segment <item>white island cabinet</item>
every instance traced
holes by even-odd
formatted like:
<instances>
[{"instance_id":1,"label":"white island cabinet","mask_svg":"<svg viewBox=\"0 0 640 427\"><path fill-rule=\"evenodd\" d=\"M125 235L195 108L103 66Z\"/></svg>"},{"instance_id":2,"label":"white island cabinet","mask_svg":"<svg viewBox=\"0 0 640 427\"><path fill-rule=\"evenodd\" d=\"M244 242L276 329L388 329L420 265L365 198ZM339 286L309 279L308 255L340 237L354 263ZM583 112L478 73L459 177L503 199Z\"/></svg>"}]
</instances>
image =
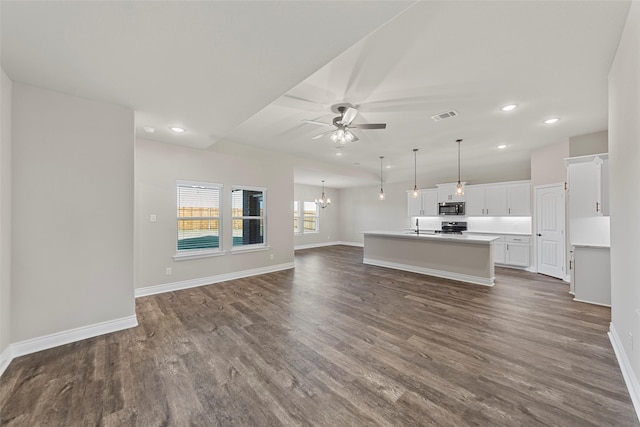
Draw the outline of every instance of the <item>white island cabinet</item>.
<instances>
[{"instance_id":1,"label":"white island cabinet","mask_svg":"<svg viewBox=\"0 0 640 427\"><path fill-rule=\"evenodd\" d=\"M495 277L494 271L493 242L497 237L489 236L422 234L387 231L373 231L364 233L364 250L363 263L439 277L470 283L488 286L493 286Z\"/></svg>"}]
</instances>

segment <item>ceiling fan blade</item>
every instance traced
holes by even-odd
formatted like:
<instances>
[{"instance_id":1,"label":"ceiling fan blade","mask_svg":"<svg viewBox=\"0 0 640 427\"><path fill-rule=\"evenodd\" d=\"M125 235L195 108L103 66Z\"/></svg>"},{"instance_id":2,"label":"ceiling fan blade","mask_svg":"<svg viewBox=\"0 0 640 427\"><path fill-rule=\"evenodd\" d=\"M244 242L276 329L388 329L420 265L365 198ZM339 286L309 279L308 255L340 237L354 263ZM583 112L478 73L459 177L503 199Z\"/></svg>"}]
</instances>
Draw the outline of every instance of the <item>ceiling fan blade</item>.
<instances>
[{"instance_id":1,"label":"ceiling fan blade","mask_svg":"<svg viewBox=\"0 0 640 427\"><path fill-rule=\"evenodd\" d=\"M386 127L386 123L379 123L375 124L355 124L351 126L350 127L362 129L385 129Z\"/></svg>"},{"instance_id":2,"label":"ceiling fan blade","mask_svg":"<svg viewBox=\"0 0 640 427\"><path fill-rule=\"evenodd\" d=\"M348 125L354 120L358 113L358 110L352 107L349 107L344 113L342 117L341 122L343 125Z\"/></svg>"},{"instance_id":3,"label":"ceiling fan blade","mask_svg":"<svg viewBox=\"0 0 640 427\"><path fill-rule=\"evenodd\" d=\"M355 142L359 140L359 139L355 134L353 135L354 137L351 142Z\"/></svg>"},{"instance_id":4,"label":"ceiling fan blade","mask_svg":"<svg viewBox=\"0 0 640 427\"><path fill-rule=\"evenodd\" d=\"M313 120L303 119L302 122L303 122L311 124L326 126L330 126L333 127L333 124L321 122Z\"/></svg>"},{"instance_id":5,"label":"ceiling fan blade","mask_svg":"<svg viewBox=\"0 0 640 427\"><path fill-rule=\"evenodd\" d=\"M333 132L334 132L334 130L330 130L314 136L314 137L310 138L313 140L319 139L320 138Z\"/></svg>"}]
</instances>

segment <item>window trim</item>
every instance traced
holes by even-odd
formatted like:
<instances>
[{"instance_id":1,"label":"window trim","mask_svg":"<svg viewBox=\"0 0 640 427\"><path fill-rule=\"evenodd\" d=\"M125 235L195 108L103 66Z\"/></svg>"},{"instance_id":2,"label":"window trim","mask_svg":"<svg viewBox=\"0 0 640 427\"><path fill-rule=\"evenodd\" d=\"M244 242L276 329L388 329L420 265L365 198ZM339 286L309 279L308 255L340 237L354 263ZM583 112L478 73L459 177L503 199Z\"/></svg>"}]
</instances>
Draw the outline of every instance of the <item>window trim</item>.
<instances>
[{"instance_id":1,"label":"window trim","mask_svg":"<svg viewBox=\"0 0 640 427\"><path fill-rule=\"evenodd\" d=\"M176 192L175 195L176 202L178 197L178 187L198 187L216 189L218 190L218 217L203 217L201 218L217 219L219 224L218 235L218 248L196 249L178 249L178 222L181 220L177 213L178 206L176 206L176 233L175 248L176 252L173 258L176 261L225 255L227 253L223 249L223 206L224 192L223 194L224 185L220 183L177 179L175 185ZM188 219L193 217L184 217Z\"/></svg>"},{"instance_id":2,"label":"window trim","mask_svg":"<svg viewBox=\"0 0 640 427\"><path fill-rule=\"evenodd\" d=\"M300 225L301 218L300 213L300 201L298 200L294 200L293 202L292 211L295 223L296 223L296 228L294 228L294 235L296 236L301 235L303 234ZM295 215L296 209L295 211L295 206L296 202L298 205L298 215Z\"/></svg>"},{"instance_id":3,"label":"window trim","mask_svg":"<svg viewBox=\"0 0 640 427\"><path fill-rule=\"evenodd\" d=\"M302 227L299 227L301 230L300 234L318 234L320 231L320 209L316 202L309 201L309 202L302 200L302 216L301 214ZM311 217L315 218L315 222L316 226L314 231L306 231L304 227L305 217L307 217L305 214L304 204L307 203L313 203L315 206L315 210L316 214ZM310 217L312 216L307 216Z\"/></svg>"},{"instance_id":4,"label":"window trim","mask_svg":"<svg viewBox=\"0 0 640 427\"><path fill-rule=\"evenodd\" d=\"M267 205L267 188L265 187L249 186L236 184L231 186L231 204L230 208L231 222L231 253L248 252L267 250L270 248L268 242ZM262 192L262 201L263 207L261 216L233 216L233 192L237 190L258 191ZM262 220L263 230L262 228L263 242L261 243L235 246L233 243L233 224L234 220L243 220L245 219Z\"/></svg>"}]
</instances>

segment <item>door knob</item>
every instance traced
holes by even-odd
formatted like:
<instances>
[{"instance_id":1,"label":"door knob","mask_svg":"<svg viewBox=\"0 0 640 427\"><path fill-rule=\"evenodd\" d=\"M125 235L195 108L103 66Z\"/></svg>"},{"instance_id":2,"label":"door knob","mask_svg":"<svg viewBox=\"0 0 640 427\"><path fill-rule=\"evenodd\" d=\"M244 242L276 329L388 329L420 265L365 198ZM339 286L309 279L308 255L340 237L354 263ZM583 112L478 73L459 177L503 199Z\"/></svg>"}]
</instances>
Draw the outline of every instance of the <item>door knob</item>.
<instances>
[{"instance_id":1,"label":"door knob","mask_svg":"<svg viewBox=\"0 0 640 427\"><path fill-rule=\"evenodd\" d=\"M537 236L541 237L543 235L541 234L537 234Z\"/></svg>"}]
</instances>

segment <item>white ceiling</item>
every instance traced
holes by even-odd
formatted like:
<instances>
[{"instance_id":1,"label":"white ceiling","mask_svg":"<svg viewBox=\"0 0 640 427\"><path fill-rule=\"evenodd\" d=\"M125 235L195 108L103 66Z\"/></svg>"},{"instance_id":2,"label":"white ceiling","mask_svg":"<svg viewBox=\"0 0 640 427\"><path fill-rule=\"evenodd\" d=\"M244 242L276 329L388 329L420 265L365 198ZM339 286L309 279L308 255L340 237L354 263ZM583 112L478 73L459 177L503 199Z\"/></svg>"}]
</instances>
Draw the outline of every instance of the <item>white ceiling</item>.
<instances>
[{"instance_id":1,"label":"white ceiling","mask_svg":"<svg viewBox=\"0 0 640 427\"><path fill-rule=\"evenodd\" d=\"M462 138L462 180L480 181L498 170L513 171L529 167L530 149L574 136L607 129L607 76L629 7L629 1L375 1L361 2L347 1L55 2L1 2L2 66L12 80L84 97L125 105L135 110L138 137L204 149L216 144L245 144L304 157L296 171L296 182L318 185L322 178L333 189L378 182L381 156L385 156L385 182L413 180L413 148L418 148L418 180L456 179L456 138ZM345 146L340 158L328 138L310 139L327 129L300 121L306 119L328 122L336 115L330 107L346 102L360 108L354 123L387 123L387 130L353 130L361 140ZM429 117L454 108L461 116L436 123ZM520 107L508 114L499 110L500 106L516 102ZM176 136L167 128L179 124L188 131ZM541 122L552 115L562 119L553 126ZM152 134L144 133L144 125L158 129ZM495 149L501 143L508 144L504 151Z\"/></svg>"}]
</instances>

